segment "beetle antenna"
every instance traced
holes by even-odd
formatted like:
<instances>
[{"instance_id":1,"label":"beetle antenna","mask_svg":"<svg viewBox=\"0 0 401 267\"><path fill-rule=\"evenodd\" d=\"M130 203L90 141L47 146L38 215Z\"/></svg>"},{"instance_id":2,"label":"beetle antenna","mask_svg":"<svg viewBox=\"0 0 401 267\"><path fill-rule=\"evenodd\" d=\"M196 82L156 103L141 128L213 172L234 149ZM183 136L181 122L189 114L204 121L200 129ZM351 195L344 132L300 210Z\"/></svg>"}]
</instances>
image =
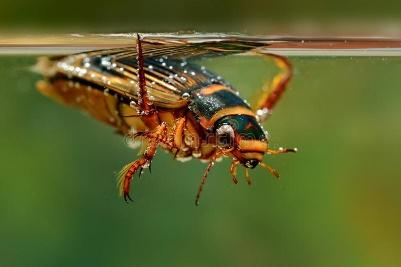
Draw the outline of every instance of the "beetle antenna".
<instances>
[{"instance_id":1,"label":"beetle antenna","mask_svg":"<svg viewBox=\"0 0 401 267\"><path fill-rule=\"evenodd\" d=\"M280 176L277 170L274 169L274 168L267 164L263 162L260 162L259 165L263 168L265 169L275 177L278 179L280 178Z\"/></svg>"},{"instance_id":2,"label":"beetle antenna","mask_svg":"<svg viewBox=\"0 0 401 267\"><path fill-rule=\"evenodd\" d=\"M272 155L276 155L286 153L294 153L298 152L298 148L284 148L280 147L277 149L272 149L268 148L266 151L267 154Z\"/></svg>"}]
</instances>

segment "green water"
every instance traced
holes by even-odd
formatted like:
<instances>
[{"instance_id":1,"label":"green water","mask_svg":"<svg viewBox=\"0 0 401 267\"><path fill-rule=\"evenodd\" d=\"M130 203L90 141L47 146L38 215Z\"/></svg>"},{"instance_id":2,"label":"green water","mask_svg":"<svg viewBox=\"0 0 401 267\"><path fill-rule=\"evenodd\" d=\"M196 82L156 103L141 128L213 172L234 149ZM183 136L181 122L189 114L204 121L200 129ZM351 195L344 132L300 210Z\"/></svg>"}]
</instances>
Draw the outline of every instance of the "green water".
<instances>
[{"instance_id":1,"label":"green water","mask_svg":"<svg viewBox=\"0 0 401 267\"><path fill-rule=\"evenodd\" d=\"M121 137L115 134L112 129L74 110L63 107L37 93L34 84L41 77L28 71L35 61L34 57L0 57L0 163L0 266L309 266L401 266L401 234L401 58L291 58L295 68L295 74L289 90L266 125L271 135L271 146L298 146L300 153L266 158L269 163L280 171L283 180L276 181L262 169L253 170L254 186L248 187L242 178L239 185L232 185L228 170L228 160L216 165L210 175L199 207L194 207L194 198L200 178L206 165L195 160L185 163L175 162L169 154L159 153L152 166L152 174L147 173L133 184L134 203L127 205L117 195L114 174L126 163L136 158L136 153L125 146ZM254 95L264 76L264 69L271 77L270 65L236 57L229 65L225 60L204 62L248 95Z\"/></svg>"}]
</instances>

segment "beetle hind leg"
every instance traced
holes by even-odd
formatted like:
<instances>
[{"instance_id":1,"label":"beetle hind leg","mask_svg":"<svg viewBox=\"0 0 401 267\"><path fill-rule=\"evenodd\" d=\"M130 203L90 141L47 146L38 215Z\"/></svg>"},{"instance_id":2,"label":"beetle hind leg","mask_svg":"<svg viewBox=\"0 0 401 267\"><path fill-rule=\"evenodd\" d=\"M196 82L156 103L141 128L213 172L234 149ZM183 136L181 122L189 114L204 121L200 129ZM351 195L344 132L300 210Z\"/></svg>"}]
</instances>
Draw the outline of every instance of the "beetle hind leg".
<instances>
[{"instance_id":1,"label":"beetle hind leg","mask_svg":"<svg viewBox=\"0 0 401 267\"><path fill-rule=\"evenodd\" d=\"M268 83L262 88L262 92L263 92L255 106L253 108L259 121L262 122L266 120L271 111L278 102L282 95L285 91L287 87L288 83L292 77L292 66L290 62L286 57L274 54L268 53L258 52L254 52L258 55L273 59L280 70L280 73L277 74L270 83Z\"/></svg>"}]
</instances>

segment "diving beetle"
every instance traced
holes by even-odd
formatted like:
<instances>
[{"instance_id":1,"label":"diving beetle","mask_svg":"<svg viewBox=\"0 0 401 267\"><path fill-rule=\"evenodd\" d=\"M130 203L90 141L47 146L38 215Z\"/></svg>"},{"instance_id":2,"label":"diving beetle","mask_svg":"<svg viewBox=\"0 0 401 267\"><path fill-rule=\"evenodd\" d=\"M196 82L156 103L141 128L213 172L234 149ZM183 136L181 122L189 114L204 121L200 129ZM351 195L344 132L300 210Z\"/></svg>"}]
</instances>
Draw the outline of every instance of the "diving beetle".
<instances>
[{"instance_id":1,"label":"diving beetle","mask_svg":"<svg viewBox=\"0 0 401 267\"><path fill-rule=\"evenodd\" d=\"M85 111L97 119L114 127L134 145L143 142L145 146L141 157L123 167L119 175L119 187L125 201L132 200L130 196L130 184L136 172L140 175L144 168L150 168L158 146L172 153L175 159L183 161L193 158L208 162L197 192L195 202L198 206L200 196L208 175L215 162L223 157L233 158L230 168L233 183L237 183L237 165L244 165L247 182L252 183L248 170L260 166L266 169L274 176L280 176L277 171L262 161L265 154L274 155L290 152L296 152L297 148L272 150L268 145L268 136L261 126L284 92L292 75L291 63L286 57L269 53L263 50L267 43L255 39L239 38L199 39L192 42L188 39L180 38L144 38L137 33L136 48L129 47L98 50L66 56L40 58L37 67L46 79L37 82L37 87L40 92L62 103ZM255 106L251 107L227 81L205 68L193 62L194 59L244 53L273 59L281 71L263 88L261 97Z\"/></svg>"}]
</instances>

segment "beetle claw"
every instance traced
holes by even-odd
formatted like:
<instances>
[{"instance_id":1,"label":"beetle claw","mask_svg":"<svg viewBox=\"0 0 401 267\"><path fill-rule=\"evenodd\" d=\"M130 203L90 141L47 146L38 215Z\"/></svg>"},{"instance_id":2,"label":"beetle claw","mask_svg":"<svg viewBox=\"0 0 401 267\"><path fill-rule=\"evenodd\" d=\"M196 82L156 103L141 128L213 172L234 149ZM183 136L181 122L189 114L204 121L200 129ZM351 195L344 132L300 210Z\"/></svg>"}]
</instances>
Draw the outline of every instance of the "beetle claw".
<instances>
[{"instance_id":1,"label":"beetle claw","mask_svg":"<svg viewBox=\"0 0 401 267\"><path fill-rule=\"evenodd\" d=\"M124 199L127 204L130 202L134 202L133 201L129 193L130 192L124 192Z\"/></svg>"}]
</instances>

